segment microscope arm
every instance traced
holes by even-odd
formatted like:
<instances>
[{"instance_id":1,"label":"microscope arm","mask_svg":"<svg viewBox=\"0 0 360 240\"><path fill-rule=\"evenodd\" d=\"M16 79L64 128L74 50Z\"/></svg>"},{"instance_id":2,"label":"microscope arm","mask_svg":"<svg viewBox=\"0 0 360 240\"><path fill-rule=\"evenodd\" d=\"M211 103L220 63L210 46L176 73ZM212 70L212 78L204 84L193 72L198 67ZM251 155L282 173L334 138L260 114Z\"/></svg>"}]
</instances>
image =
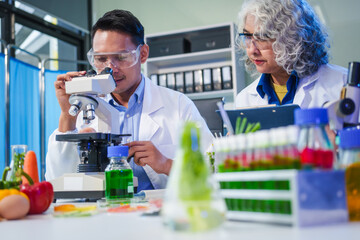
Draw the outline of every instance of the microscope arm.
<instances>
[{"instance_id":1,"label":"microscope arm","mask_svg":"<svg viewBox=\"0 0 360 240\"><path fill-rule=\"evenodd\" d=\"M95 110L95 113L98 117L98 130L99 132L116 134L120 134L120 130L121 116L119 111L104 100L100 98L96 97L97 103L98 101L98 106Z\"/></svg>"}]
</instances>

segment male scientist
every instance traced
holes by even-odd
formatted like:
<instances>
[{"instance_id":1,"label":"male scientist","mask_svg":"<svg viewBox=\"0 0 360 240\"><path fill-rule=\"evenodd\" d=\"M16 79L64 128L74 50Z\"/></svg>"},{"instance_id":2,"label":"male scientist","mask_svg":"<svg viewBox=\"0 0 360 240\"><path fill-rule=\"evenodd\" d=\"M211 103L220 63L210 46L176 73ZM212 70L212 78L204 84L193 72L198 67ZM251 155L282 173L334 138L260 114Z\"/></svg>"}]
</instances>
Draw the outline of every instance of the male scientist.
<instances>
[{"instance_id":1,"label":"male scientist","mask_svg":"<svg viewBox=\"0 0 360 240\"><path fill-rule=\"evenodd\" d=\"M117 89L103 98L121 113L121 120L120 133L133 135L128 139L129 155L134 157L130 164L139 183L138 191L150 189L160 189L165 187L178 144L180 131L178 129L182 122L190 120L199 122L202 132L202 147L205 149L211 145L213 137L204 120L192 101L184 94L153 84L151 80L141 73L141 64L145 63L149 55L149 47L144 41L144 29L141 23L132 13L122 10L114 10L104 14L95 24L92 29L92 48L87 55L90 63L99 74L106 67L111 67ZM72 116L68 113L70 107L69 100L70 95L65 93L65 82L70 81L75 77L84 75L86 71L80 72L70 72L58 76L55 83L56 95L61 108L61 112L58 129L53 132L49 139L48 152L46 158L46 179L50 180L61 176L65 173L75 172L80 161L76 144L68 142L60 142L55 140L55 136L59 134L74 133L87 131L81 128L82 117Z\"/></svg>"}]
</instances>

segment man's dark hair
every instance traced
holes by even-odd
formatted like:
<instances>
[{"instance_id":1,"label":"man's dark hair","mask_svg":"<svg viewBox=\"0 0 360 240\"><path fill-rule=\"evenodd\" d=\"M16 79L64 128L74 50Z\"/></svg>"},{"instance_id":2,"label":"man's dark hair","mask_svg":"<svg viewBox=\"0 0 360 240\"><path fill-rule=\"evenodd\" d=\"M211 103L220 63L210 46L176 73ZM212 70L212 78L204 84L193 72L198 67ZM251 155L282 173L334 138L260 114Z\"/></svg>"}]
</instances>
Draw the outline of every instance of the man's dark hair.
<instances>
[{"instance_id":1,"label":"man's dark hair","mask_svg":"<svg viewBox=\"0 0 360 240\"><path fill-rule=\"evenodd\" d=\"M140 22L131 12L124 10L120 10L116 9L106 13L96 22L92 28L91 34L92 40L97 30L110 31L115 31L128 34L132 37L132 41L135 45L144 44L144 28Z\"/></svg>"}]
</instances>

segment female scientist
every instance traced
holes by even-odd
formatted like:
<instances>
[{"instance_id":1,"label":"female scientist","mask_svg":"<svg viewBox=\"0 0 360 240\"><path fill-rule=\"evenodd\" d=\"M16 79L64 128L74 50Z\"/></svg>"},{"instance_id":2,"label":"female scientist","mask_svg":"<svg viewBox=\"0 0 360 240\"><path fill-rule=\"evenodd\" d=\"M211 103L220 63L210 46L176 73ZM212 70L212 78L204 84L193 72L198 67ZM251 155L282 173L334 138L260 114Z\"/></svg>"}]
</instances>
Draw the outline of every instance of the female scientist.
<instances>
[{"instance_id":1,"label":"female scientist","mask_svg":"<svg viewBox=\"0 0 360 240\"><path fill-rule=\"evenodd\" d=\"M347 79L347 69L329 64L329 50L328 34L311 7L305 0L249 0L244 3L239 14L240 18L239 28L241 32L238 37L237 41L248 71L254 72L255 68L262 75L238 94L236 98L236 107L258 106L272 104L280 105L287 104L298 104L301 108L320 107L325 103L340 98L340 92Z\"/></svg>"}]
</instances>

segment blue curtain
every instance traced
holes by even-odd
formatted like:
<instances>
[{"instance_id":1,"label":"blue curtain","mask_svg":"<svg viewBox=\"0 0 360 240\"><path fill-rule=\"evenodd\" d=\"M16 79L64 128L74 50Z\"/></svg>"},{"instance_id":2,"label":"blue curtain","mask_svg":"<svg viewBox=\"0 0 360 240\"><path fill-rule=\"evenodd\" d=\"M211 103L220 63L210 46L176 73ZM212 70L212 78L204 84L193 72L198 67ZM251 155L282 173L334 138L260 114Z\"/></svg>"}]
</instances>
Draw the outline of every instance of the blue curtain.
<instances>
[{"instance_id":1,"label":"blue curtain","mask_svg":"<svg viewBox=\"0 0 360 240\"><path fill-rule=\"evenodd\" d=\"M53 131L57 128L58 128L58 123L61 111L61 110L56 97L54 83L56 80L57 75L66 73L66 71L57 71L45 70L45 98L44 102L45 108L45 154L47 153L48 145L48 141L49 137Z\"/></svg>"},{"instance_id":2,"label":"blue curtain","mask_svg":"<svg viewBox=\"0 0 360 240\"><path fill-rule=\"evenodd\" d=\"M0 90L1 94L3 100L1 101L0 108L0 125L1 123L0 130L0 174L2 174L2 170L4 169L5 165L5 57L3 53L0 53Z\"/></svg>"},{"instance_id":3,"label":"blue curtain","mask_svg":"<svg viewBox=\"0 0 360 240\"><path fill-rule=\"evenodd\" d=\"M10 61L10 145L20 144L24 144L28 145L28 150L33 150L36 154L38 161L38 165L39 175L41 172L40 149L40 108L39 85L39 69L33 66L13 58L11 58Z\"/></svg>"},{"instance_id":4,"label":"blue curtain","mask_svg":"<svg viewBox=\"0 0 360 240\"><path fill-rule=\"evenodd\" d=\"M28 145L28 150L32 150L36 153L38 160L38 164L39 176L41 176L42 167L40 159L40 110L39 83L39 69L33 66L13 58L10 61L10 145L20 144L24 144ZM57 75L66 73L68 71L57 71L45 70L44 92L45 112L45 155L47 152L48 139L51 134L58 126L58 122L61 111L55 93L54 83L56 79ZM5 98L0 106L0 174L5 166ZM0 89L2 97L5 92L5 58L4 54L0 53Z\"/></svg>"}]
</instances>

